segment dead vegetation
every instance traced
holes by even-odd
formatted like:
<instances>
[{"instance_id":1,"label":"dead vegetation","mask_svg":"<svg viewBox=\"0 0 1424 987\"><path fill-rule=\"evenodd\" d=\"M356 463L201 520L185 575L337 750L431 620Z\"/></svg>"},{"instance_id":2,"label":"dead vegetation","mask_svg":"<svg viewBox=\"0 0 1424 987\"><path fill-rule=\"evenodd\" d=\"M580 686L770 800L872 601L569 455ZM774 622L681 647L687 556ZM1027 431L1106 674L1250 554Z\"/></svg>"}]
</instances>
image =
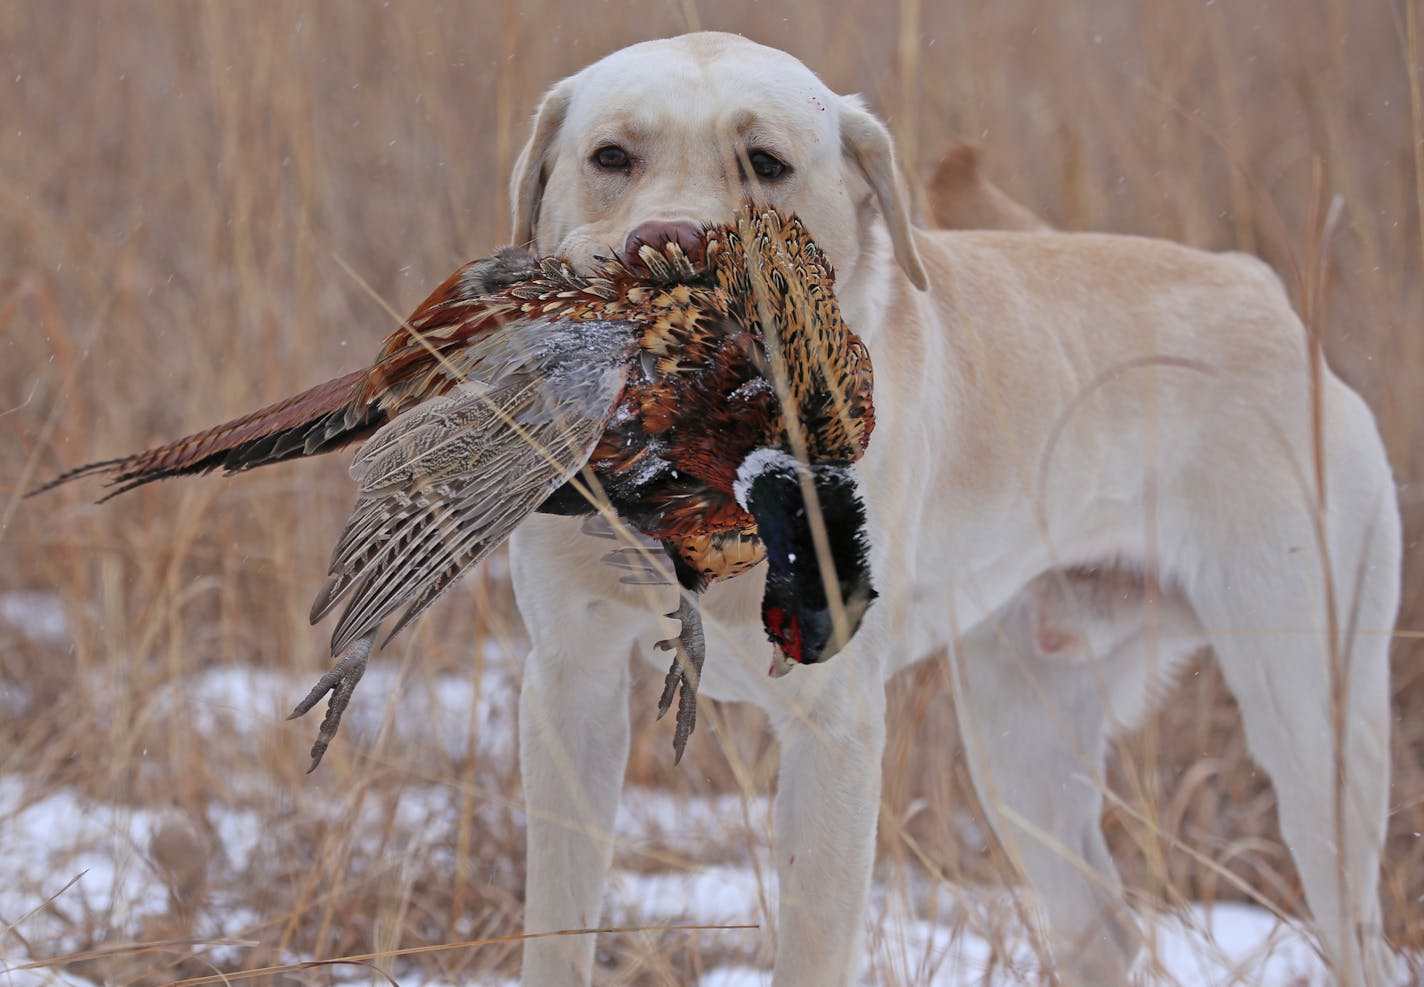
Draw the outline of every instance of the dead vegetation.
<instances>
[{"instance_id":1,"label":"dead vegetation","mask_svg":"<svg viewBox=\"0 0 1424 987\"><path fill-rule=\"evenodd\" d=\"M41 634L27 619L0 619L0 685L25 699L0 718L0 775L24 776L29 800L73 791L126 812L153 813L150 844L134 848L169 898L140 929L48 889L54 941L0 940L37 958L84 950L66 969L97 981L145 983L287 962L505 935L519 931L523 844L513 730L517 683L484 670L522 652L520 624L500 566L489 565L394 648L409 702L338 742L317 776L302 776L314 722L281 723L282 697L257 728L226 721L221 695L185 693L194 676L255 668L319 673L326 635L304 619L350 496L341 459L147 488L98 508L84 487L23 503L18 495L55 471L213 423L361 363L391 326L386 306L404 312L459 263L500 244L508 229L504 181L539 93L552 81L621 44L696 27L736 30L799 55L839 91L864 91L922 175L951 135L981 140L993 179L1059 226L1157 235L1265 256L1300 300L1299 271L1321 195L1341 193L1347 210L1330 254L1330 295L1319 324L1332 363L1378 413L1399 481L1410 548L1424 525L1418 486L1424 474L1424 228L1424 11L1418 3L1309 2L902 4L898 22L872 3L806 4L801 16L758 3L592 5L503 3L13 4L0 9L0 400L8 440L0 444L0 592L57 593L73 634ZM1232 703L1209 663L1193 666L1161 716L1125 744L1107 823L1128 881L1149 902L1240 898L1232 874L1284 912L1300 911L1299 885L1276 832L1271 790L1246 755ZM957 751L942 668L927 664L896 680L881 839L884 862L953 886L1003 880L996 851L973 840L975 807ZM1424 946L1424 720L1420 648L1424 554L1410 551L1395 659L1394 808L1384 880L1389 933L1396 945ZM672 770L666 725L651 723L657 673L635 669L633 782L678 793L767 792L775 758L758 716L744 709L712 709L681 770ZM721 958L766 959L715 934L647 933L604 937L599 970L608 983L682 984ZM752 847L711 840L691 846L672 835L619 849L630 869L751 857ZM455 980L517 967L517 946L504 944L407 958L425 974ZM434 683L464 683L472 700L457 745L402 728L435 698ZM252 945L198 948L213 910L242 918L222 932ZM242 818L262 849L239 868L230 818ZM357 702L378 708L385 697L369 685Z\"/></svg>"}]
</instances>

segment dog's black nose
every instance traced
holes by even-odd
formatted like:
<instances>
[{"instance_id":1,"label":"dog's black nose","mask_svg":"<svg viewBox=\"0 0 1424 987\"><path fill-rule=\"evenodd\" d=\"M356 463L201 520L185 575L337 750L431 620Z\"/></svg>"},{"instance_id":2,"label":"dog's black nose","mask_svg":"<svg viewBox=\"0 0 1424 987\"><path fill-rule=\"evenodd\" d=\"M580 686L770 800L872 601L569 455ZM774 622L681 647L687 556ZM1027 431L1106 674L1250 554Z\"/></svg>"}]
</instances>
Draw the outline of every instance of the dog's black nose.
<instances>
[{"instance_id":1,"label":"dog's black nose","mask_svg":"<svg viewBox=\"0 0 1424 987\"><path fill-rule=\"evenodd\" d=\"M700 226L689 221L652 220L638 225L629 233L618 259L633 270L643 270L644 266L638 258L638 252L645 244L661 251L667 243L676 243L694 266L700 267L705 262L705 252Z\"/></svg>"}]
</instances>

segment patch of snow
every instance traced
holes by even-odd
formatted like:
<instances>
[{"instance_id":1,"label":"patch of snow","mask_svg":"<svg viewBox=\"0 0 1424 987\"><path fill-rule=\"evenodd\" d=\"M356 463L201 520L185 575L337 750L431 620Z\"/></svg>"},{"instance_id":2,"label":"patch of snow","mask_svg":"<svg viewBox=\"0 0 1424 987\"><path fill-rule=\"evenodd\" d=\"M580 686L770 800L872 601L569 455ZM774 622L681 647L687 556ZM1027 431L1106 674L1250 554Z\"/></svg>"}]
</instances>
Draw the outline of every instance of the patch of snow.
<instances>
[{"instance_id":1,"label":"patch of snow","mask_svg":"<svg viewBox=\"0 0 1424 987\"><path fill-rule=\"evenodd\" d=\"M698 924L765 924L765 918L759 914L762 884L753 870L734 866L713 866L684 872L668 871L652 873L615 873L611 879L607 906L619 924L633 924L655 918L660 922L694 922ZM766 892L769 899L775 892L775 878L766 874L769 886Z\"/></svg>"},{"instance_id":2,"label":"patch of snow","mask_svg":"<svg viewBox=\"0 0 1424 987\"><path fill-rule=\"evenodd\" d=\"M487 665L479 677L448 675L406 679L400 660L374 660L370 664L346 712L337 742L371 743L387 723L403 747L415 750L443 749L450 757L464 757L473 731L478 755L504 761L514 758L515 731L513 710L518 692L516 673L502 657L497 666ZM222 665L170 683L156 700L160 710L182 709L196 736L256 750L261 737L257 730L273 730L316 682L316 674ZM324 701L307 716L315 728L326 706Z\"/></svg>"},{"instance_id":3,"label":"patch of snow","mask_svg":"<svg viewBox=\"0 0 1424 987\"><path fill-rule=\"evenodd\" d=\"M951 816L949 823L955 838L968 852L976 854L985 852L988 848L988 840L978 817L968 812L958 810Z\"/></svg>"},{"instance_id":4,"label":"patch of snow","mask_svg":"<svg viewBox=\"0 0 1424 987\"><path fill-rule=\"evenodd\" d=\"M614 478L620 486L637 487L650 482L662 473L671 469L671 464L657 455L654 446L650 443L646 452L637 458Z\"/></svg>"},{"instance_id":5,"label":"patch of snow","mask_svg":"<svg viewBox=\"0 0 1424 987\"><path fill-rule=\"evenodd\" d=\"M165 883L149 860L146 846L162 814L93 802L64 789L34 798L19 777L0 777L0 930L11 922L28 943L43 943L50 956L69 948L58 915L92 917L119 936L131 932L167 907ZM662 792L631 790L620 816L620 837L635 840L672 836L695 843L714 835L752 843L761 869L723 864L647 873L615 872L608 891L608 920L615 924L757 924L760 929L717 933L750 950L768 941L777 888L764 838L768 804L761 797L744 804L738 796L678 797ZM937 987L1014 987L1041 982L1040 960L1011 894L911 884L906 891L877 882L872 895L861 984L901 983ZM1256 907L1221 903L1155 919L1149 926L1150 943L1142 982L1153 987L1322 987L1328 982L1306 930ZM451 852L459 793L445 785L412 785L403 791L393 819L382 806L366 803L353 815L344 799L334 800L327 811L353 829L355 846L423 846L429 863L438 863ZM241 872L257 854L266 834L257 815L213 806L208 813L234 870ZM0 987L34 987L72 983L53 970L19 971L29 957L14 948L15 936L0 935ZM263 925L263 917L241 908L218 907L203 925L206 936L238 936ZM743 964L709 970L701 987L765 987L770 972ZM241 946L217 947L208 956L219 965L240 962ZM445 982L402 976L402 984L437 987ZM480 987L507 987L514 982L499 978L479 982ZM262 696L260 687L242 696ZM41 907L54 894L54 907Z\"/></svg>"},{"instance_id":6,"label":"patch of snow","mask_svg":"<svg viewBox=\"0 0 1424 987\"><path fill-rule=\"evenodd\" d=\"M20 776L0 776L0 981L0 986L69 983L60 975L47 970L17 971L30 958L15 949L22 942L50 957L90 947L96 939L123 942L139 938L171 909L168 884L149 853L153 837L171 816L170 810L137 809L90 800L67 788L37 795ZM438 783L403 787L395 803L358 797L313 800L303 810L350 831L352 873L393 857L425 870L447 872L452 868L462 797L458 788ZM281 838L255 813L210 802L204 813L222 850L208 866L226 873L194 922L196 937L211 940L201 951L216 968L235 968L245 960L247 940L264 938L271 930L271 919L233 901L223 887L270 878L266 864L285 853ZM487 877L498 885L513 886L516 881L512 863ZM498 803L481 804L476 811L490 817L504 810ZM504 980L490 980L487 987L502 987Z\"/></svg>"},{"instance_id":7,"label":"patch of snow","mask_svg":"<svg viewBox=\"0 0 1424 987\"><path fill-rule=\"evenodd\" d=\"M692 798L664 790L645 788L628 788L623 792L614 829L621 841L644 842L675 835L679 843L688 845L707 844L722 846L731 841L741 844L768 845L771 822L771 801L763 795L747 799L735 793L696 798ZM750 834L746 829L748 820L752 828Z\"/></svg>"},{"instance_id":8,"label":"patch of snow","mask_svg":"<svg viewBox=\"0 0 1424 987\"><path fill-rule=\"evenodd\" d=\"M1005 987L1040 983L1043 973L1027 929L1021 924L1011 895L994 891L956 892L952 895L935 895L934 922L918 916L924 903L907 900L906 894L886 892L881 885L872 889L871 920L861 978L866 981L929 985L933 987Z\"/></svg>"},{"instance_id":9,"label":"patch of snow","mask_svg":"<svg viewBox=\"0 0 1424 987\"><path fill-rule=\"evenodd\" d=\"M218 666L188 677L169 681L154 699L160 715L176 710L181 712L195 736L210 739L222 738L240 749L255 748L259 742L258 730L283 718L303 693L297 691L299 680L292 674L271 669L236 666Z\"/></svg>"},{"instance_id":10,"label":"patch of snow","mask_svg":"<svg viewBox=\"0 0 1424 987\"><path fill-rule=\"evenodd\" d=\"M625 424L634 418L637 409L635 403L631 401L625 401L618 405L607 423L607 428L613 428Z\"/></svg>"},{"instance_id":11,"label":"patch of snow","mask_svg":"<svg viewBox=\"0 0 1424 987\"><path fill-rule=\"evenodd\" d=\"M404 682L401 663L394 660L371 663L343 720L343 730L372 738L388 722L404 748L416 750L442 749L452 758L464 757L473 732L476 748L480 756L503 760L513 759L516 734L513 712L518 694L518 683L505 670L486 668L477 680L471 676L444 675Z\"/></svg>"},{"instance_id":12,"label":"patch of snow","mask_svg":"<svg viewBox=\"0 0 1424 987\"><path fill-rule=\"evenodd\" d=\"M1044 973L1031 936L1006 892L954 892L952 905L937 912L937 922L916 917L903 895L878 885L872 895L861 984L901 983L937 987L1017 987L1040 983ZM1148 929L1152 941L1140 975L1143 987L1325 987L1329 979L1306 930L1296 923L1282 922L1265 910L1244 904L1224 903L1208 908L1198 905L1182 916L1158 916ZM762 901L774 908L776 891L774 874L733 866L715 866L681 872L616 873L610 883L610 918L619 924L651 923L761 924L761 930L718 935L741 935L743 945L753 946L770 936ZM770 972L736 965L709 972L700 983L720 987L765 984Z\"/></svg>"},{"instance_id":13,"label":"patch of snow","mask_svg":"<svg viewBox=\"0 0 1424 987\"><path fill-rule=\"evenodd\" d=\"M20 777L0 776L0 987L78 984L52 969L15 970L33 956L56 955L82 945L70 929L98 928L117 941L132 936L170 907L164 877L150 860L149 845L166 813L96 802L65 788L36 794ZM701 933L750 957L771 941L778 885L771 853L771 804L765 796L685 796L662 790L634 788L624 792L616 822L617 859L606 900L608 924L753 924L758 929ZM878 878L872 889L860 983L948 987L1015 987L1042 982L1042 962L1019 901L1008 891L952 888L920 877L901 881ZM1325 970L1305 929L1249 905L1222 904L1142 919L1149 941L1142 983L1148 987L1325 987ZM481 755L513 759L517 664L500 648L479 674L404 680L400 662L374 661L347 716L342 740L367 743L381 730L394 731L411 750L440 748L462 757L472 739ZM410 781L394 802L360 797L360 792L283 791L257 769L225 780L235 792L257 791L298 804L304 818L324 821L349 831L352 873L395 859L412 868L447 871L453 866L464 796L458 785ZM257 749L257 737L274 728L315 679L308 673L227 667L212 669L175 684L153 701L183 706L193 725L195 742ZM214 800L202 815L221 851L212 865L227 875L217 886L264 879L263 861L281 855L281 838L263 811L233 808ZM271 918L219 895L205 908L195 932L213 938L265 938ZM766 987L770 972L741 962L707 971L701 987ZM514 808L493 798L477 800L475 810L492 830L523 824ZM213 945L204 954L218 969L243 963L243 945ZM516 888L518 861L498 862L487 879L496 886ZM442 987L445 982L396 965L405 987ZM676 847L706 850L717 861L704 866L685 862ZM475 987L510 987L515 981L491 977ZM338 983L367 984L370 977L344 973Z\"/></svg>"},{"instance_id":14,"label":"patch of snow","mask_svg":"<svg viewBox=\"0 0 1424 987\"><path fill-rule=\"evenodd\" d=\"M1296 987L1323 987L1328 983L1327 970L1312 945L1307 931L1295 922L1284 922L1263 909L1239 903L1221 903L1209 908L1194 905L1189 915L1166 918L1156 925L1146 969L1157 967L1158 983L1196 987L1250 987L1257 984L1278 984Z\"/></svg>"},{"instance_id":15,"label":"patch of snow","mask_svg":"<svg viewBox=\"0 0 1424 987\"><path fill-rule=\"evenodd\" d=\"M768 987L771 979L769 971L743 966L729 966L708 971L699 982L699 987Z\"/></svg>"},{"instance_id":16,"label":"patch of snow","mask_svg":"<svg viewBox=\"0 0 1424 987\"><path fill-rule=\"evenodd\" d=\"M143 917L162 914L168 905L167 890L146 857L145 846L158 817L152 812L113 805L98 805L65 789L31 799L19 777L0 778L0 872L6 875L0 886L0 916L8 923L16 923L25 940L50 943L62 934L62 925L52 909L39 907L50 895L57 895L57 911L102 917L104 922L120 928L138 927Z\"/></svg>"},{"instance_id":17,"label":"patch of snow","mask_svg":"<svg viewBox=\"0 0 1424 987\"><path fill-rule=\"evenodd\" d=\"M256 811L224 809L212 813L211 818L218 844L226 851L228 865L237 871L245 868L259 849L266 836L266 823Z\"/></svg>"},{"instance_id":18,"label":"patch of snow","mask_svg":"<svg viewBox=\"0 0 1424 987\"><path fill-rule=\"evenodd\" d=\"M61 598L55 592L16 590L0 593L0 622L12 628L26 639L36 643L54 644L67 642L71 636L67 611Z\"/></svg>"}]
</instances>

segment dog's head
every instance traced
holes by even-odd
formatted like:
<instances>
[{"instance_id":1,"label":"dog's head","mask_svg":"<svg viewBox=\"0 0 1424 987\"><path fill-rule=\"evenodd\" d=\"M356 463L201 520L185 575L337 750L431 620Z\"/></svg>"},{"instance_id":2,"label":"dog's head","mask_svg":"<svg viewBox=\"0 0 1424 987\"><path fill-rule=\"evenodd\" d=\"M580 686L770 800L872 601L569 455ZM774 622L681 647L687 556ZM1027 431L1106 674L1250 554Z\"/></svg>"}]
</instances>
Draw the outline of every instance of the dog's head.
<instances>
[{"instance_id":1,"label":"dog's head","mask_svg":"<svg viewBox=\"0 0 1424 987\"><path fill-rule=\"evenodd\" d=\"M577 266L593 267L596 257L621 252L632 237L689 238L701 223L727 221L748 196L800 216L835 266L843 300L849 302L870 271L894 258L911 282L923 289L926 277L917 252L887 130L856 98L834 95L803 63L785 53L730 34L700 33L639 44L614 53L555 85L544 98L512 177L513 242L567 255Z\"/></svg>"}]
</instances>

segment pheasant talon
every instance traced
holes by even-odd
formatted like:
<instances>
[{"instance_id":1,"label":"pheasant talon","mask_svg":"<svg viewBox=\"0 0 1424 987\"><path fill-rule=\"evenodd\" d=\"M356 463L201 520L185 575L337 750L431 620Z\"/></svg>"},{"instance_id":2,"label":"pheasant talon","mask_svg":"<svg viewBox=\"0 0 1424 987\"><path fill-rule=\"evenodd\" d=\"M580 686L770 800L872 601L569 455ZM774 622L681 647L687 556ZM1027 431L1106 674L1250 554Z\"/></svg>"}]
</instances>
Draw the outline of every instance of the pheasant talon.
<instances>
[{"instance_id":1,"label":"pheasant talon","mask_svg":"<svg viewBox=\"0 0 1424 987\"><path fill-rule=\"evenodd\" d=\"M669 581L659 576L643 575L625 575L618 580L621 585L636 586L654 586L665 587L669 585Z\"/></svg>"},{"instance_id":2,"label":"pheasant talon","mask_svg":"<svg viewBox=\"0 0 1424 987\"><path fill-rule=\"evenodd\" d=\"M661 720L667 713L671 707L672 701L683 678L682 664L675 659L666 676L663 691L658 702L656 719Z\"/></svg>"},{"instance_id":3,"label":"pheasant talon","mask_svg":"<svg viewBox=\"0 0 1424 987\"><path fill-rule=\"evenodd\" d=\"M679 763L685 751L686 745L695 727L696 721L696 682L697 676L694 674L682 676L682 682L679 694L679 705L675 727L673 744L675 752L675 765Z\"/></svg>"},{"instance_id":4,"label":"pheasant talon","mask_svg":"<svg viewBox=\"0 0 1424 987\"><path fill-rule=\"evenodd\" d=\"M656 548L633 547L611 550L601 557L601 562L614 568L627 571L658 571L659 567L667 567L666 559L662 551Z\"/></svg>"},{"instance_id":5,"label":"pheasant talon","mask_svg":"<svg viewBox=\"0 0 1424 987\"><path fill-rule=\"evenodd\" d=\"M691 595L683 595L678 610L667 616L679 618L682 626L677 637L658 642L657 648L674 651L674 657L667 674L658 705L658 719L662 718L671 707L674 694L678 696L678 710L673 742L676 764L680 762L696 721L696 694L705 658L705 637L699 612Z\"/></svg>"},{"instance_id":6,"label":"pheasant talon","mask_svg":"<svg viewBox=\"0 0 1424 987\"><path fill-rule=\"evenodd\" d=\"M320 763L330 743L337 733L341 719L355 689L365 671L375 635L374 630L355 641L339 661L323 676L288 716L289 720L306 715L327 693L331 695L326 714L319 728L318 736L311 749L311 761L307 773L314 771Z\"/></svg>"},{"instance_id":7,"label":"pheasant talon","mask_svg":"<svg viewBox=\"0 0 1424 987\"><path fill-rule=\"evenodd\" d=\"M610 539L616 539L618 535L608 518L600 514L592 514L585 517L580 527L581 533L597 538Z\"/></svg>"},{"instance_id":8,"label":"pheasant talon","mask_svg":"<svg viewBox=\"0 0 1424 987\"><path fill-rule=\"evenodd\" d=\"M620 577L620 583L631 585L669 585L671 580L668 574L669 568L664 552L655 546L651 547L636 546L618 549L606 553L601 560L606 565L629 574Z\"/></svg>"}]
</instances>

